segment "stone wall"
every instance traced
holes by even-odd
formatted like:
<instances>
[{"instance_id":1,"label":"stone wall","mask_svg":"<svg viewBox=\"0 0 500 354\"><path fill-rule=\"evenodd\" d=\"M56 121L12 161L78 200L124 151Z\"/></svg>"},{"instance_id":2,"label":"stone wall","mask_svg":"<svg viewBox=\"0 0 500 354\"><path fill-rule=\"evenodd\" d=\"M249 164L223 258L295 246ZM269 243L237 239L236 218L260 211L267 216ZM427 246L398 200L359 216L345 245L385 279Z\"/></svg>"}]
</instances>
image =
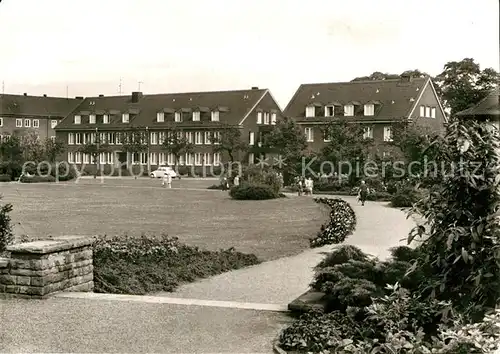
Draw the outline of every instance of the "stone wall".
<instances>
[{"instance_id":1,"label":"stone wall","mask_svg":"<svg viewBox=\"0 0 500 354\"><path fill-rule=\"evenodd\" d=\"M47 297L54 292L67 291L89 292L93 291L94 285L93 280L92 239L79 236L66 236L43 241L37 241L12 245L6 249L11 255L6 258L0 258L0 298L18 297L22 298L39 299Z\"/></svg>"}]
</instances>

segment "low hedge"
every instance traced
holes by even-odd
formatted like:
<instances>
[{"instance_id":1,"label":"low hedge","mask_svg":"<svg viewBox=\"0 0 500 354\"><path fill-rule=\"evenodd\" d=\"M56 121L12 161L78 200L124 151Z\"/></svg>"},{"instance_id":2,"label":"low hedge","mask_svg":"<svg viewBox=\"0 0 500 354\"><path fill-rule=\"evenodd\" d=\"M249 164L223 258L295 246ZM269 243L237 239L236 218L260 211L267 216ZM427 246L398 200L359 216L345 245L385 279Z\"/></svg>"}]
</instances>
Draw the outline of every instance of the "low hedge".
<instances>
[{"instance_id":1,"label":"low hedge","mask_svg":"<svg viewBox=\"0 0 500 354\"><path fill-rule=\"evenodd\" d=\"M8 182L12 181L12 179L10 175L6 174L0 174L0 182Z\"/></svg>"},{"instance_id":2,"label":"low hedge","mask_svg":"<svg viewBox=\"0 0 500 354\"><path fill-rule=\"evenodd\" d=\"M29 176L23 175L19 180L19 182L24 183L45 183L54 182L56 181L55 177L51 176L52 175L44 176L39 176L35 175L33 176Z\"/></svg>"},{"instance_id":3,"label":"low hedge","mask_svg":"<svg viewBox=\"0 0 500 354\"><path fill-rule=\"evenodd\" d=\"M94 276L95 292L142 295L154 292L166 291L170 292L183 283L192 282L198 279L216 275L228 271L260 263L256 255L237 252L233 248L217 251L207 251L180 243L177 238L171 238L163 235L159 237L142 236L140 239L126 236L118 237L98 237L93 247Z\"/></svg>"},{"instance_id":4,"label":"low hedge","mask_svg":"<svg viewBox=\"0 0 500 354\"><path fill-rule=\"evenodd\" d=\"M322 198L314 198L315 202L327 205L330 209L328 224L322 226L320 231L315 238L310 239L310 247L320 247L324 245L335 244L342 243L354 230L356 226L356 215L349 203L342 199Z\"/></svg>"},{"instance_id":5,"label":"low hedge","mask_svg":"<svg viewBox=\"0 0 500 354\"><path fill-rule=\"evenodd\" d=\"M275 191L271 186L260 184L254 184L244 183L240 185L232 187L229 193L232 198L238 200L266 200L279 198L280 194Z\"/></svg>"}]
</instances>

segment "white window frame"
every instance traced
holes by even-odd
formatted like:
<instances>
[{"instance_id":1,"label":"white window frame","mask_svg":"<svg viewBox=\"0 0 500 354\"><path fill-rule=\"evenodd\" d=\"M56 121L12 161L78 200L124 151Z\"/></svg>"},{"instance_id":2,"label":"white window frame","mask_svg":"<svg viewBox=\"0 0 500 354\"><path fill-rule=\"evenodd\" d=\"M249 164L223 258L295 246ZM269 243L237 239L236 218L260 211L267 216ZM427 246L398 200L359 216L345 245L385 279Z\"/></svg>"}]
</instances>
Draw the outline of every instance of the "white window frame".
<instances>
[{"instance_id":1,"label":"white window frame","mask_svg":"<svg viewBox=\"0 0 500 354\"><path fill-rule=\"evenodd\" d=\"M335 113L335 106L331 105L327 105L326 107L325 105L325 117L334 117ZM329 114L329 110L331 110L331 114Z\"/></svg>"},{"instance_id":2,"label":"white window frame","mask_svg":"<svg viewBox=\"0 0 500 354\"><path fill-rule=\"evenodd\" d=\"M82 140L83 138L81 133L75 133L75 145L80 145L82 144Z\"/></svg>"},{"instance_id":3,"label":"white window frame","mask_svg":"<svg viewBox=\"0 0 500 354\"><path fill-rule=\"evenodd\" d=\"M101 152L99 155L99 161L101 165L102 163L102 165L106 164L106 154L105 152Z\"/></svg>"},{"instance_id":4,"label":"white window frame","mask_svg":"<svg viewBox=\"0 0 500 354\"><path fill-rule=\"evenodd\" d=\"M255 158L254 153L249 153L248 156L248 163L250 164L254 164L255 160Z\"/></svg>"},{"instance_id":5,"label":"white window frame","mask_svg":"<svg viewBox=\"0 0 500 354\"><path fill-rule=\"evenodd\" d=\"M220 159L220 153L218 152L214 153L213 154L213 166L217 166L221 164Z\"/></svg>"},{"instance_id":6,"label":"white window frame","mask_svg":"<svg viewBox=\"0 0 500 354\"><path fill-rule=\"evenodd\" d=\"M425 117L425 106L421 105L419 109L420 117Z\"/></svg>"},{"instance_id":7,"label":"white window frame","mask_svg":"<svg viewBox=\"0 0 500 354\"><path fill-rule=\"evenodd\" d=\"M182 122L182 113L180 112L175 112L174 115L174 121L177 122Z\"/></svg>"},{"instance_id":8,"label":"white window frame","mask_svg":"<svg viewBox=\"0 0 500 354\"><path fill-rule=\"evenodd\" d=\"M157 163L157 153L155 152L151 152L150 155L150 163L151 165L155 165L156 167Z\"/></svg>"},{"instance_id":9,"label":"white window frame","mask_svg":"<svg viewBox=\"0 0 500 354\"><path fill-rule=\"evenodd\" d=\"M164 166L166 163L166 153L162 152L161 151L158 155L158 166Z\"/></svg>"},{"instance_id":10,"label":"white window frame","mask_svg":"<svg viewBox=\"0 0 500 354\"><path fill-rule=\"evenodd\" d=\"M0 117L0 127L4 126L3 125L3 117Z\"/></svg>"},{"instance_id":11,"label":"white window frame","mask_svg":"<svg viewBox=\"0 0 500 354\"><path fill-rule=\"evenodd\" d=\"M202 132L195 132L195 145L202 145L203 143L203 136Z\"/></svg>"},{"instance_id":12,"label":"white window frame","mask_svg":"<svg viewBox=\"0 0 500 354\"><path fill-rule=\"evenodd\" d=\"M24 127L29 128L31 127L31 120L29 119L24 119Z\"/></svg>"},{"instance_id":13,"label":"white window frame","mask_svg":"<svg viewBox=\"0 0 500 354\"><path fill-rule=\"evenodd\" d=\"M201 115L200 111L193 111L192 114L192 121L200 121L201 119Z\"/></svg>"},{"instance_id":14,"label":"white window frame","mask_svg":"<svg viewBox=\"0 0 500 354\"><path fill-rule=\"evenodd\" d=\"M193 160L194 158L192 153L186 153L185 156L185 165L190 166L194 165L193 164Z\"/></svg>"},{"instance_id":15,"label":"white window frame","mask_svg":"<svg viewBox=\"0 0 500 354\"><path fill-rule=\"evenodd\" d=\"M172 153L168 153L167 156L167 164L168 166L172 166L175 165L175 155Z\"/></svg>"},{"instance_id":16,"label":"white window frame","mask_svg":"<svg viewBox=\"0 0 500 354\"><path fill-rule=\"evenodd\" d=\"M383 138L384 142L389 142L393 141L392 134L392 127L388 126L385 126L384 129L384 134Z\"/></svg>"},{"instance_id":17,"label":"white window frame","mask_svg":"<svg viewBox=\"0 0 500 354\"><path fill-rule=\"evenodd\" d=\"M157 112L157 116L156 121L159 122L164 122L165 120L165 118L164 120L165 116L164 112Z\"/></svg>"},{"instance_id":18,"label":"white window frame","mask_svg":"<svg viewBox=\"0 0 500 354\"><path fill-rule=\"evenodd\" d=\"M75 163L77 164L81 164L82 162L82 153L78 152L75 152Z\"/></svg>"},{"instance_id":19,"label":"white window frame","mask_svg":"<svg viewBox=\"0 0 500 354\"><path fill-rule=\"evenodd\" d=\"M254 132L250 132L249 135L249 145L254 145L255 141L255 134Z\"/></svg>"},{"instance_id":20,"label":"white window frame","mask_svg":"<svg viewBox=\"0 0 500 354\"><path fill-rule=\"evenodd\" d=\"M51 129L53 129L57 126L58 122L57 120L51 120Z\"/></svg>"},{"instance_id":21,"label":"white window frame","mask_svg":"<svg viewBox=\"0 0 500 354\"><path fill-rule=\"evenodd\" d=\"M23 120L19 118L17 119L16 120L16 126L17 128L22 127L23 123Z\"/></svg>"},{"instance_id":22,"label":"white window frame","mask_svg":"<svg viewBox=\"0 0 500 354\"><path fill-rule=\"evenodd\" d=\"M364 107L364 115L367 116L374 116L375 107L374 104L365 104Z\"/></svg>"},{"instance_id":23,"label":"white window frame","mask_svg":"<svg viewBox=\"0 0 500 354\"><path fill-rule=\"evenodd\" d=\"M315 106L311 105L310 106L306 106L305 116L306 118L310 118L315 117L316 113L315 110Z\"/></svg>"},{"instance_id":24,"label":"white window frame","mask_svg":"<svg viewBox=\"0 0 500 354\"><path fill-rule=\"evenodd\" d=\"M265 112L264 115L264 123L262 124L269 125L270 123L270 114L269 112Z\"/></svg>"},{"instance_id":25,"label":"white window frame","mask_svg":"<svg viewBox=\"0 0 500 354\"><path fill-rule=\"evenodd\" d=\"M331 142L331 140L329 136L329 132L328 131L324 131L323 134L323 142Z\"/></svg>"},{"instance_id":26,"label":"white window frame","mask_svg":"<svg viewBox=\"0 0 500 354\"><path fill-rule=\"evenodd\" d=\"M220 112L218 111L212 111L211 114L211 121L219 121L220 119Z\"/></svg>"},{"instance_id":27,"label":"white window frame","mask_svg":"<svg viewBox=\"0 0 500 354\"><path fill-rule=\"evenodd\" d=\"M313 127L306 127L304 130L305 135L306 137L306 141L309 142L314 142L314 132Z\"/></svg>"},{"instance_id":28,"label":"white window frame","mask_svg":"<svg viewBox=\"0 0 500 354\"><path fill-rule=\"evenodd\" d=\"M143 165L147 165L148 159L148 154L144 152L141 152L139 156L140 160L140 164Z\"/></svg>"},{"instance_id":29,"label":"white window frame","mask_svg":"<svg viewBox=\"0 0 500 354\"><path fill-rule=\"evenodd\" d=\"M188 131L184 134L186 134L186 138L187 142L192 144L193 142L193 133L192 131Z\"/></svg>"},{"instance_id":30,"label":"white window frame","mask_svg":"<svg viewBox=\"0 0 500 354\"><path fill-rule=\"evenodd\" d=\"M220 145L221 133L222 132L217 131L212 133L214 134L214 145Z\"/></svg>"},{"instance_id":31,"label":"white window frame","mask_svg":"<svg viewBox=\"0 0 500 354\"><path fill-rule=\"evenodd\" d=\"M153 145L157 145L158 143L158 133L156 132L151 132L150 135L150 144Z\"/></svg>"},{"instance_id":32,"label":"white window frame","mask_svg":"<svg viewBox=\"0 0 500 354\"><path fill-rule=\"evenodd\" d=\"M211 132L209 131L205 131L204 134L204 144L206 145L210 145L211 143Z\"/></svg>"},{"instance_id":33,"label":"white window frame","mask_svg":"<svg viewBox=\"0 0 500 354\"><path fill-rule=\"evenodd\" d=\"M365 126L363 129L363 138L366 139L373 139L373 127L369 126Z\"/></svg>"},{"instance_id":34,"label":"white window frame","mask_svg":"<svg viewBox=\"0 0 500 354\"><path fill-rule=\"evenodd\" d=\"M68 163L75 163L74 152L68 152Z\"/></svg>"},{"instance_id":35,"label":"white window frame","mask_svg":"<svg viewBox=\"0 0 500 354\"><path fill-rule=\"evenodd\" d=\"M350 116L350 117L354 116L354 105L350 104L344 106L344 116Z\"/></svg>"},{"instance_id":36,"label":"white window frame","mask_svg":"<svg viewBox=\"0 0 500 354\"><path fill-rule=\"evenodd\" d=\"M96 124L96 115L94 114L90 114L89 117L89 124Z\"/></svg>"},{"instance_id":37,"label":"white window frame","mask_svg":"<svg viewBox=\"0 0 500 354\"><path fill-rule=\"evenodd\" d=\"M75 134L73 133L68 133L68 145L74 145L75 143Z\"/></svg>"},{"instance_id":38,"label":"white window frame","mask_svg":"<svg viewBox=\"0 0 500 354\"><path fill-rule=\"evenodd\" d=\"M426 118L430 118L431 116L431 107L427 106L426 108L425 106L425 116Z\"/></svg>"},{"instance_id":39,"label":"white window frame","mask_svg":"<svg viewBox=\"0 0 500 354\"><path fill-rule=\"evenodd\" d=\"M109 115L105 114L103 116L103 124L109 124L110 122Z\"/></svg>"},{"instance_id":40,"label":"white window frame","mask_svg":"<svg viewBox=\"0 0 500 354\"><path fill-rule=\"evenodd\" d=\"M35 128L39 128L40 126L40 121L38 119L34 119L32 123L34 129Z\"/></svg>"},{"instance_id":41,"label":"white window frame","mask_svg":"<svg viewBox=\"0 0 500 354\"><path fill-rule=\"evenodd\" d=\"M202 153L198 152L197 151L194 155L194 165L197 166L202 166L203 158L203 157Z\"/></svg>"},{"instance_id":42,"label":"white window frame","mask_svg":"<svg viewBox=\"0 0 500 354\"><path fill-rule=\"evenodd\" d=\"M162 131L158 132L158 144L161 145L163 144L166 139L166 133L167 132Z\"/></svg>"},{"instance_id":43,"label":"white window frame","mask_svg":"<svg viewBox=\"0 0 500 354\"><path fill-rule=\"evenodd\" d=\"M81 124L81 115L75 115L74 118L74 124Z\"/></svg>"},{"instance_id":44,"label":"white window frame","mask_svg":"<svg viewBox=\"0 0 500 354\"><path fill-rule=\"evenodd\" d=\"M431 110L431 118L436 118L436 107L432 107Z\"/></svg>"},{"instance_id":45,"label":"white window frame","mask_svg":"<svg viewBox=\"0 0 500 354\"><path fill-rule=\"evenodd\" d=\"M203 157L203 161L205 166L211 166L212 164L212 154L209 152L205 152Z\"/></svg>"},{"instance_id":46,"label":"white window frame","mask_svg":"<svg viewBox=\"0 0 500 354\"><path fill-rule=\"evenodd\" d=\"M122 123L129 123L130 121L130 117L129 113L122 113Z\"/></svg>"},{"instance_id":47,"label":"white window frame","mask_svg":"<svg viewBox=\"0 0 500 354\"><path fill-rule=\"evenodd\" d=\"M271 125L276 125L277 121L277 113L273 112L272 114L271 112Z\"/></svg>"},{"instance_id":48,"label":"white window frame","mask_svg":"<svg viewBox=\"0 0 500 354\"><path fill-rule=\"evenodd\" d=\"M260 112L257 112L257 124L262 124L263 119L262 112L258 111Z\"/></svg>"},{"instance_id":49,"label":"white window frame","mask_svg":"<svg viewBox=\"0 0 500 354\"><path fill-rule=\"evenodd\" d=\"M106 155L106 164L111 165L115 164L114 163L114 153L112 152L107 152Z\"/></svg>"}]
</instances>

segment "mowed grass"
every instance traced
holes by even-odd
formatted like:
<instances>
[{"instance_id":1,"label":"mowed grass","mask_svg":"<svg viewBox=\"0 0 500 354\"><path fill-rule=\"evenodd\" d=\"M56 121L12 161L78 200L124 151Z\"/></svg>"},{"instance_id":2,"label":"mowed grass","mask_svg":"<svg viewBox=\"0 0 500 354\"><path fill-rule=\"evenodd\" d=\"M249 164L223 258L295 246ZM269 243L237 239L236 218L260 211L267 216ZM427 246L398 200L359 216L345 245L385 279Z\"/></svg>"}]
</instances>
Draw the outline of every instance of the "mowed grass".
<instances>
[{"instance_id":1,"label":"mowed grass","mask_svg":"<svg viewBox=\"0 0 500 354\"><path fill-rule=\"evenodd\" d=\"M55 184L34 184L0 183L0 193L3 197L2 203L13 203L12 219L15 224L16 237L25 234L33 238L44 238L48 236L75 235L122 235L139 236L143 234L165 234L178 237L181 242L209 250L226 249L232 247L241 252L254 254L264 261L296 254L309 247L309 238L315 236L321 225L328 219L327 211L307 197L297 198L293 197L267 201L237 201L230 199L227 192L205 189L218 181L174 180L172 190L162 188L159 180L140 178L129 179L81 180L77 183L71 182Z\"/></svg>"}]
</instances>

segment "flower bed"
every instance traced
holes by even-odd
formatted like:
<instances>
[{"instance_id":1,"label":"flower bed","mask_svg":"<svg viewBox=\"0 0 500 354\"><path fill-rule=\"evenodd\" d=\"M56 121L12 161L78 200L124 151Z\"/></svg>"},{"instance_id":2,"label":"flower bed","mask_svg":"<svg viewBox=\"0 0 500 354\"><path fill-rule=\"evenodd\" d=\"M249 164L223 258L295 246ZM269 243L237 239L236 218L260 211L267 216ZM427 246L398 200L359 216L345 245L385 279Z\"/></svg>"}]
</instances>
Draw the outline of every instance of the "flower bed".
<instances>
[{"instance_id":1,"label":"flower bed","mask_svg":"<svg viewBox=\"0 0 500 354\"><path fill-rule=\"evenodd\" d=\"M330 209L330 219L327 225L323 225L320 231L316 237L310 240L310 246L313 248L325 245L342 243L354 230L356 226L356 215L349 203L342 199L336 198L314 198L315 202L327 205Z\"/></svg>"}]
</instances>

